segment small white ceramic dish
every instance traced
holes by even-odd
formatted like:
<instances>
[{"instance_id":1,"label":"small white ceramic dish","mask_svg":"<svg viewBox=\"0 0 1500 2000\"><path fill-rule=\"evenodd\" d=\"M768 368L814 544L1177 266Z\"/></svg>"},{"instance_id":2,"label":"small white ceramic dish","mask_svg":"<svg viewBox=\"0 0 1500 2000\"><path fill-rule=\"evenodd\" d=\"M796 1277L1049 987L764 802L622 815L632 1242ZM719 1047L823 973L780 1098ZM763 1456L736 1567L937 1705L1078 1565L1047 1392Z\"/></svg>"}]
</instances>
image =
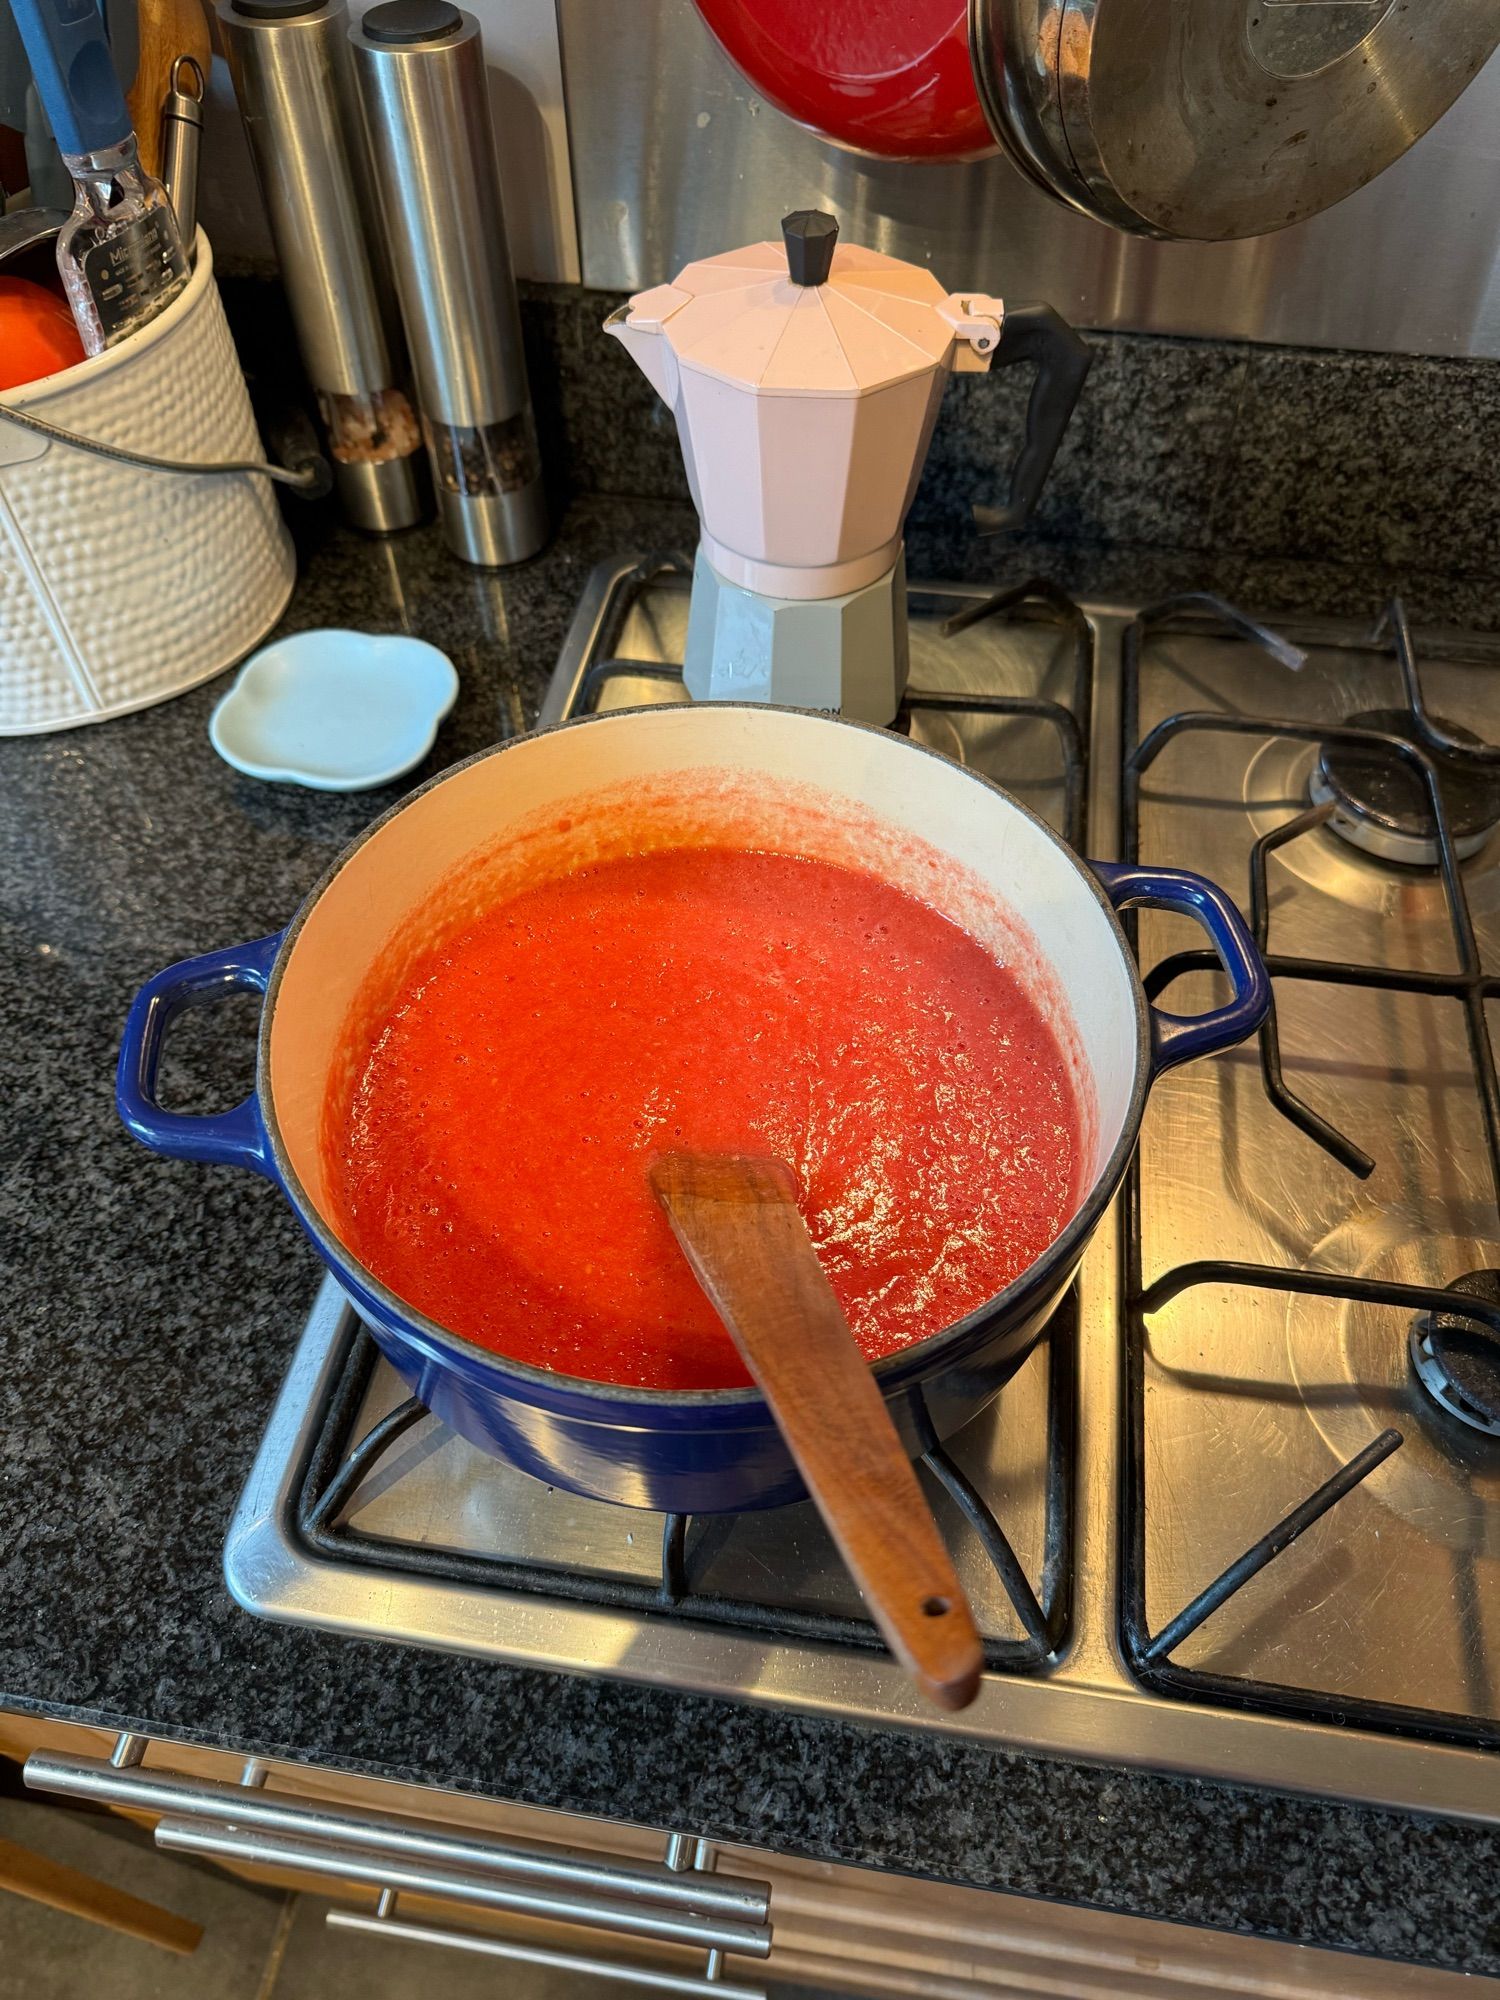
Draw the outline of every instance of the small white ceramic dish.
<instances>
[{"instance_id":1,"label":"small white ceramic dish","mask_svg":"<svg viewBox=\"0 0 1500 2000\"><path fill-rule=\"evenodd\" d=\"M439 723L454 705L460 683L446 654L424 641L401 635L369 635L345 629L301 631L252 654L211 716L208 733L215 749L233 767L253 777L332 791L368 790L392 781L419 764L432 747Z\"/></svg>"}]
</instances>

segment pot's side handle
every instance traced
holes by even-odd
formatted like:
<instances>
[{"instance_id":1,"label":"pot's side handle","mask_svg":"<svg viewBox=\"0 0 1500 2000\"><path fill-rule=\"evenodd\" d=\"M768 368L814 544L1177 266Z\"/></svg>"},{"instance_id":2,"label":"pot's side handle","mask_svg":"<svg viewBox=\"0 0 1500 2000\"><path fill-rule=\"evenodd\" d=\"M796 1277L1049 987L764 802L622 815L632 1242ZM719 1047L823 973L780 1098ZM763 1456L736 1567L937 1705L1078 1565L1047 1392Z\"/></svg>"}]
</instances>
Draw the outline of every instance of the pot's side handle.
<instances>
[{"instance_id":1,"label":"pot's side handle","mask_svg":"<svg viewBox=\"0 0 1500 2000\"><path fill-rule=\"evenodd\" d=\"M166 1156L206 1163L240 1165L273 1179L274 1171L253 1093L229 1111L207 1115L189 1115L165 1110L156 1099L156 1081L167 1030L174 1018L188 1007L212 1004L239 990L265 992L283 934L279 932L250 943L229 947L172 965L150 979L135 997L127 1017L116 1074L116 1104L127 1129L148 1148Z\"/></svg>"},{"instance_id":2,"label":"pot's side handle","mask_svg":"<svg viewBox=\"0 0 1500 2000\"><path fill-rule=\"evenodd\" d=\"M1269 1011L1271 996L1270 978L1252 934L1232 899L1213 882L1193 872L1168 868L1093 861L1089 864L1116 910L1144 906L1162 908L1192 917L1204 928L1231 983L1234 995L1226 1005L1197 1016L1182 1016L1151 1006L1153 1076L1184 1062L1209 1055L1239 1043L1258 1029Z\"/></svg>"}]
</instances>

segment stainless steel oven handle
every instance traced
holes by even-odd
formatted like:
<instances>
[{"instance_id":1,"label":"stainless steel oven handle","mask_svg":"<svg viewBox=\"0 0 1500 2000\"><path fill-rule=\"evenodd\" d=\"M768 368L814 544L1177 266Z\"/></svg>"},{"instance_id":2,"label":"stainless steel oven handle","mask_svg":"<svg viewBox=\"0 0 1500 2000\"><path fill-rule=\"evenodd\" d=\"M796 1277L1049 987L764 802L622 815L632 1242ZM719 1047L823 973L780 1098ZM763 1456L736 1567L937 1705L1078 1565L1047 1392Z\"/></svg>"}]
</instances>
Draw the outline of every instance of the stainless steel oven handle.
<instances>
[{"instance_id":1,"label":"stainless steel oven handle","mask_svg":"<svg viewBox=\"0 0 1500 2000\"><path fill-rule=\"evenodd\" d=\"M327 1923L332 1927L441 1947L603 1979L673 1995L697 1996L699 2000L766 2000L765 1989L719 1979L713 1962L705 1976L682 1974L559 1952L492 1937L395 1920L388 1917L334 1909L328 1912Z\"/></svg>"},{"instance_id":2,"label":"stainless steel oven handle","mask_svg":"<svg viewBox=\"0 0 1500 2000\"><path fill-rule=\"evenodd\" d=\"M185 1829L222 1825L262 1836L316 1843L326 1865L333 1855L346 1875L355 1861L378 1871L358 1878L385 1882L392 1868L448 1871L491 1888L524 1900L496 1907L534 1908L537 1897L608 1912L595 1921L625 1929L619 1918L649 1919L657 1928L639 1934L681 1938L683 1925L695 1927L694 1942L764 1958L770 1947L768 1883L713 1875L701 1865L683 1865L694 1845L678 1834L670 1837L665 1866L632 1863L573 1849L497 1841L479 1834L349 1805L336 1809L264 1789L264 1768L251 1761L240 1785L141 1767L145 1739L123 1736L109 1760L41 1751L27 1759L24 1776L29 1787L155 1813Z\"/></svg>"},{"instance_id":3,"label":"stainless steel oven handle","mask_svg":"<svg viewBox=\"0 0 1500 2000\"><path fill-rule=\"evenodd\" d=\"M764 1958L770 1953L770 1928L557 1888L502 1882L477 1873L376 1854L331 1840L295 1836L232 1823L164 1818L156 1825L156 1844L163 1849L312 1874L336 1876L397 1893L413 1893L485 1910L538 1917L661 1942Z\"/></svg>"},{"instance_id":4,"label":"stainless steel oven handle","mask_svg":"<svg viewBox=\"0 0 1500 2000\"><path fill-rule=\"evenodd\" d=\"M765 1991L722 1979L725 1952L765 1959L771 1948L768 1883L715 1877L712 1845L679 1833L668 1836L663 1864L657 1868L542 1844L497 1842L475 1834L354 1806L334 1810L315 1802L294 1801L266 1790L267 1767L257 1758L247 1760L237 1785L142 1767L149 1740L124 1732L107 1760L40 1752L27 1759L24 1776L30 1787L161 1814L155 1833L161 1848L370 1884L380 1890L376 1914L330 1911L329 1923L675 1994L704 1996L704 2000L766 2000ZM520 1914L706 1951L703 1973L677 1972L573 1954L495 1937L397 1920L397 1897L403 1892L419 1893L479 1910Z\"/></svg>"}]
</instances>

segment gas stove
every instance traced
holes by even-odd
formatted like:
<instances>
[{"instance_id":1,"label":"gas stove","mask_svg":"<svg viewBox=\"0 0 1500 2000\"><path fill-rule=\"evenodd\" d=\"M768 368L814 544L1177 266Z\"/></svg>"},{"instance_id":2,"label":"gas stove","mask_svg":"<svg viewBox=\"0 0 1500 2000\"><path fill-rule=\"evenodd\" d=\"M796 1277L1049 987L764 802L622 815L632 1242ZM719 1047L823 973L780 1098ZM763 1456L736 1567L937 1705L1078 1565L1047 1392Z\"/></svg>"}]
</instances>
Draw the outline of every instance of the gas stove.
<instances>
[{"instance_id":1,"label":"gas stove","mask_svg":"<svg viewBox=\"0 0 1500 2000\"><path fill-rule=\"evenodd\" d=\"M927 1708L884 1652L811 1506L730 1517L665 1517L573 1498L479 1453L411 1401L329 1279L316 1297L229 1533L225 1577L242 1606L267 1617L534 1665L988 1738L1032 1752L1162 1768L1500 1822L1500 1107L1490 1035L1500 995L1500 752L1500 641L1409 630L1397 604L1375 629L1308 620L1268 627L1205 595L1145 608L1079 604L1039 579L993 595L941 583L910 588L912 686L896 726L1002 783L1092 856L1191 865L1233 890L1257 928L1275 979L1275 1009L1257 1043L1163 1078L1147 1111L1137 1163L1047 1335L992 1406L921 1467L985 1639L988 1670L978 1702L956 1717ZM590 579L542 709L542 724L613 708L679 700L691 565L671 555L605 565ZM1184 919L1146 910L1135 940L1153 999L1204 1006L1219 974Z\"/></svg>"}]
</instances>

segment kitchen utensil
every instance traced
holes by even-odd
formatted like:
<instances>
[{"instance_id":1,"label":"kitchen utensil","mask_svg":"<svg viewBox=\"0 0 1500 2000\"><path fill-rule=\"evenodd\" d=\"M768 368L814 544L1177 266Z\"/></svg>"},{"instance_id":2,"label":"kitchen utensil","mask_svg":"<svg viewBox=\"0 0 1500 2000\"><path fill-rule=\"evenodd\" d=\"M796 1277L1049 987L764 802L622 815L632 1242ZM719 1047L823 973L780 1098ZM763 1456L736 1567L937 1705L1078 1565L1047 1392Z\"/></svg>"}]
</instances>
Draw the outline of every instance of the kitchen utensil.
<instances>
[{"instance_id":1,"label":"kitchen utensil","mask_svg":"<svg viewBox=\"0 0 1500 2000\"><path fill-rule=\"evenodd\" d=\"M548 538L547 510L496 165L482 39L478 21L446 0L384 0L350 29L355 71L415 376L445 540L457 555L472 563L497 566L531 557Z\"/></svg>"},{"instance_id":2,"label":"kitchen utensil","mask_svg":"<svg viewBox=\"0 0 1500 2000\"><path fill-rule=\"evenodd\" d=\"M171 205L159 182L139 165L136 137L112 63L103 24L91 0L14 0L15 17L32 64L36 86L75 188L73 209L57 240L58 267L86 349L95 355L149 324L186 285L189 268Z\"/></svg>"},{"instance_id":3,"label":"kitchen utensil","mask_svg":"<svg viewBox=\"0 0 1500 2000\"><path fill-rule=\"evenodd\" d=\"M921 473L947 375L1036 362L1024 442L1012 468L1009 502L987 516L987 526L1012 527L1024 520L1037 499L1091 362L1088 346L1047 306L1011 307L987 295L946 293L931 272L863 248L836 245L838 225L829 214L800 210L782 221L783 245L762 243L690 264L670 283L636 295L604 321L674 412L702 534L695 564L685 662L685 682L696 699L744 698L826 709L883 725L893 719L909 674L902 527Z\"/></svg>"},{"instance_id":4,"label":"kitchen utensil","mask_svg":"<svg viewBox=\"0 0 1500 2000\"><path fill-rule=\"evenodd\" d=\"M981 104L970 58L967 0L823 0L814 12L801 0L695 0L698 11L731 61L762 96L793 119L834 142L863 153L901 159L972 159L996 152L997 144Z\"/></svg>"},{"instance_id":5,"label":"kitchen utensil","mask_svg":"<svg viewBox=\"0 0 1500 2000\"><path fill-rule=\"evenodd\" d=\"M280 639L251 656L211 716L208 735L224 761L254 778L296 783L324 791L357 791L389 783L416 766L431 750L440 722L458 696L458 676L445 654L425 642L404 635L375 635L343 630L311 630Z\"/></svg>"},{"instance_id":6,"label":"kitchen utensil","mask_svg":"<svg viewBox=\"0 0 1500 2000\"><path fill-rule=\"evenodd\" d=\"M115 73L123 85L134 81L139 66L141 26L140 22L141 0L96 0L103 18Z\"/></svg>"},{"instance_id":7,"label":"kitchen utensil","mask_svg":"<svg viewBox=\"0 0 1500 2000\"><path fill-rule=\"evenodd\" d=\"M32 80L32 70L11 8L0 9L0 124L24 134L28 178L10 185L14 191L29 185L33 202L54 205L60 201L71 207L74 184L62 162L52 130ZM115 75L122 81L135 75L138 52L136 0L98 0Z\"/></svg>"},{"instance_id":8,"label":"kitchen utensil","mask_svg":"<svg viewBox=\"0 0 1500 2000\"><path fill-rule=\"evenodd\" d=\"M423 510L420 422L406 392L406 361L383 242L372 207L371 171L350 74L345 0L218 0L218 20L301 351L323 420L340 503L353 524L369 531L392 531L415 524Z\"/></svg>"},{"instance_id":9,"label":"kitchen utensil","mask_svg":"<svg viewBox=\"0 0 1500 2000\"><path fill-rule=\"evenodd\" d=\"M126 100L137 135L143 168L167 182L166 154L162 124L164 99L173 92L173 77L182 58L190 58L197 66L200 80L207 75L213 58L208 20L202 0L137 0L139 50ZM182 232L185 243L191 244L191 234L185 227Z\"/></svg>"},{"instance_id":10,"label":"kitchen utensil","mask_svg":"<svg viewBox=\"0 0 1500 2000\"><path fill-rule=\"evenodd\" d=\"M1316 214L1367 183L1408 150L1456 100L1500 43L1500 13L1491 0L1334 0L978 0L969 9L974 73L988 120L1005 149L1031 178L1074 208L1123 230L1164 237L1217 240L1269 233Z\"/></svg>"},{"instance_id":11,"label":"kitchen utensil","mask_svg":"<svg viewBox=\"0 0 1500 2000\"><path fill-rule=\"evenodd\" d=\"M32 203L71 209L74 183L63 163L32 78L31 67L11 8L0 8L0 126L22 136L19 179L13 171L5 180L6 189L13 194L29 188ZM117 76L132 76L136 59L134 0L110 0L104 10L105 27Z\"/></svg>"},{"instance_id":12,"label":"kitchen utensil","mask_svg":"<svg viewBox=\"0 0 1500 2000\"><path fill-rule=\"evenodd\" d=\"M1230 898L1202 878L1171 869L1084 863L1028 809L975 774L901 736L829 717L765 706L718 703L610 713L512 740L436 778L370 827L334 863L287 932L193 958L148 980L129 1013L116 1078L121 1118L142 1143L173 1157L238 1164L282 1185L308 1235L414 1394L474 1443L565 1489L632 1505L696 1513L772 1505L800 1497L803 1486L762 1394L752 1389L699 1392L636 1390L529 1367L461 1339L404 1303L353 1258L331 1227L320 1134L326 1093L353 997L403 921L418 922L457 868L566 819L569 863L586 855L582 832L657 787L686 800L657 830L666 844L688 833L871 869L981 934L1008 911L1010 946L1073 1016L1081 1096L1091 1100L1084 1193L1072 1222L1023 1276L960 1322L873 1365L871 1374L911 1455L961 1427L1020 1365L1066 1288L1130 1158L1152 1080L1169 1066L1228 1047L1255 1030L1270 1003L1266 971ZM165 1033L181 1008L244 988L265 994L254 1090L233 1111L201 1118L164 1110L155 1089ZM1148 1005L1116 909L1145 901L1184 912L1205 928L1229 975L1232 998L1187 1019Z\"/></svg>"},{"instance_id":13,"label":"kitchen utensil","mask_svg":"<svg viewBox=\"0 0 1500 2000\"><path fill-rule=\"evenodd\" d=\"M72 177L63 161L35 83L29 83L25 97L24 148L32 201L49 209L61 207L65 218L71 211L75 191Z\"/></svg>"},{"instance_id":14,"label":"kitchen utensil","mask_svg":"<svg viewBox=\"0 0 1500 2000\"><path fill-rule=\"evenodd\" d=\"M70 727L156 702L225 669L260 640L279 617L295 578L293 552L269 481L242 468L263 462L245 385L215 286L211 248L204 237L189 284L159 317L125 341L61 373L0 395L0 735ZM22 427L15 417L47 419L96 446L201 466L238 464L239 472L171 473L82 450Z\"/></svg>"},{"instance_id":15,"label":"kitchen utensil","mask_svg":"<svg viewBox=\"0 0 1500 2000\"><path fill-rule=\"evenodd\" d=\"M972 1614L908 1457L822 1267L796 1204L795 1181L783 1161L673 1153L653 1162L650 1181L685 1255L768 1403L804 1482L893 1653L927 1696L942 1708L961 1709L976 1695L984 1660Z\"/></svg>"},{"instance_id":16,"label":"kitchen utensil","mask_svg":"<svg viewBox=\"0 0 1500 2000\"><path fill-rule=\"evenodd\" d=\"M182 237L191 260L197 225L197 196L205 88L205 69L191 52L179 55L170 69L168 87L160 112L160 153L163 183L172 202Z\"/></svg>"}]
</instances>

